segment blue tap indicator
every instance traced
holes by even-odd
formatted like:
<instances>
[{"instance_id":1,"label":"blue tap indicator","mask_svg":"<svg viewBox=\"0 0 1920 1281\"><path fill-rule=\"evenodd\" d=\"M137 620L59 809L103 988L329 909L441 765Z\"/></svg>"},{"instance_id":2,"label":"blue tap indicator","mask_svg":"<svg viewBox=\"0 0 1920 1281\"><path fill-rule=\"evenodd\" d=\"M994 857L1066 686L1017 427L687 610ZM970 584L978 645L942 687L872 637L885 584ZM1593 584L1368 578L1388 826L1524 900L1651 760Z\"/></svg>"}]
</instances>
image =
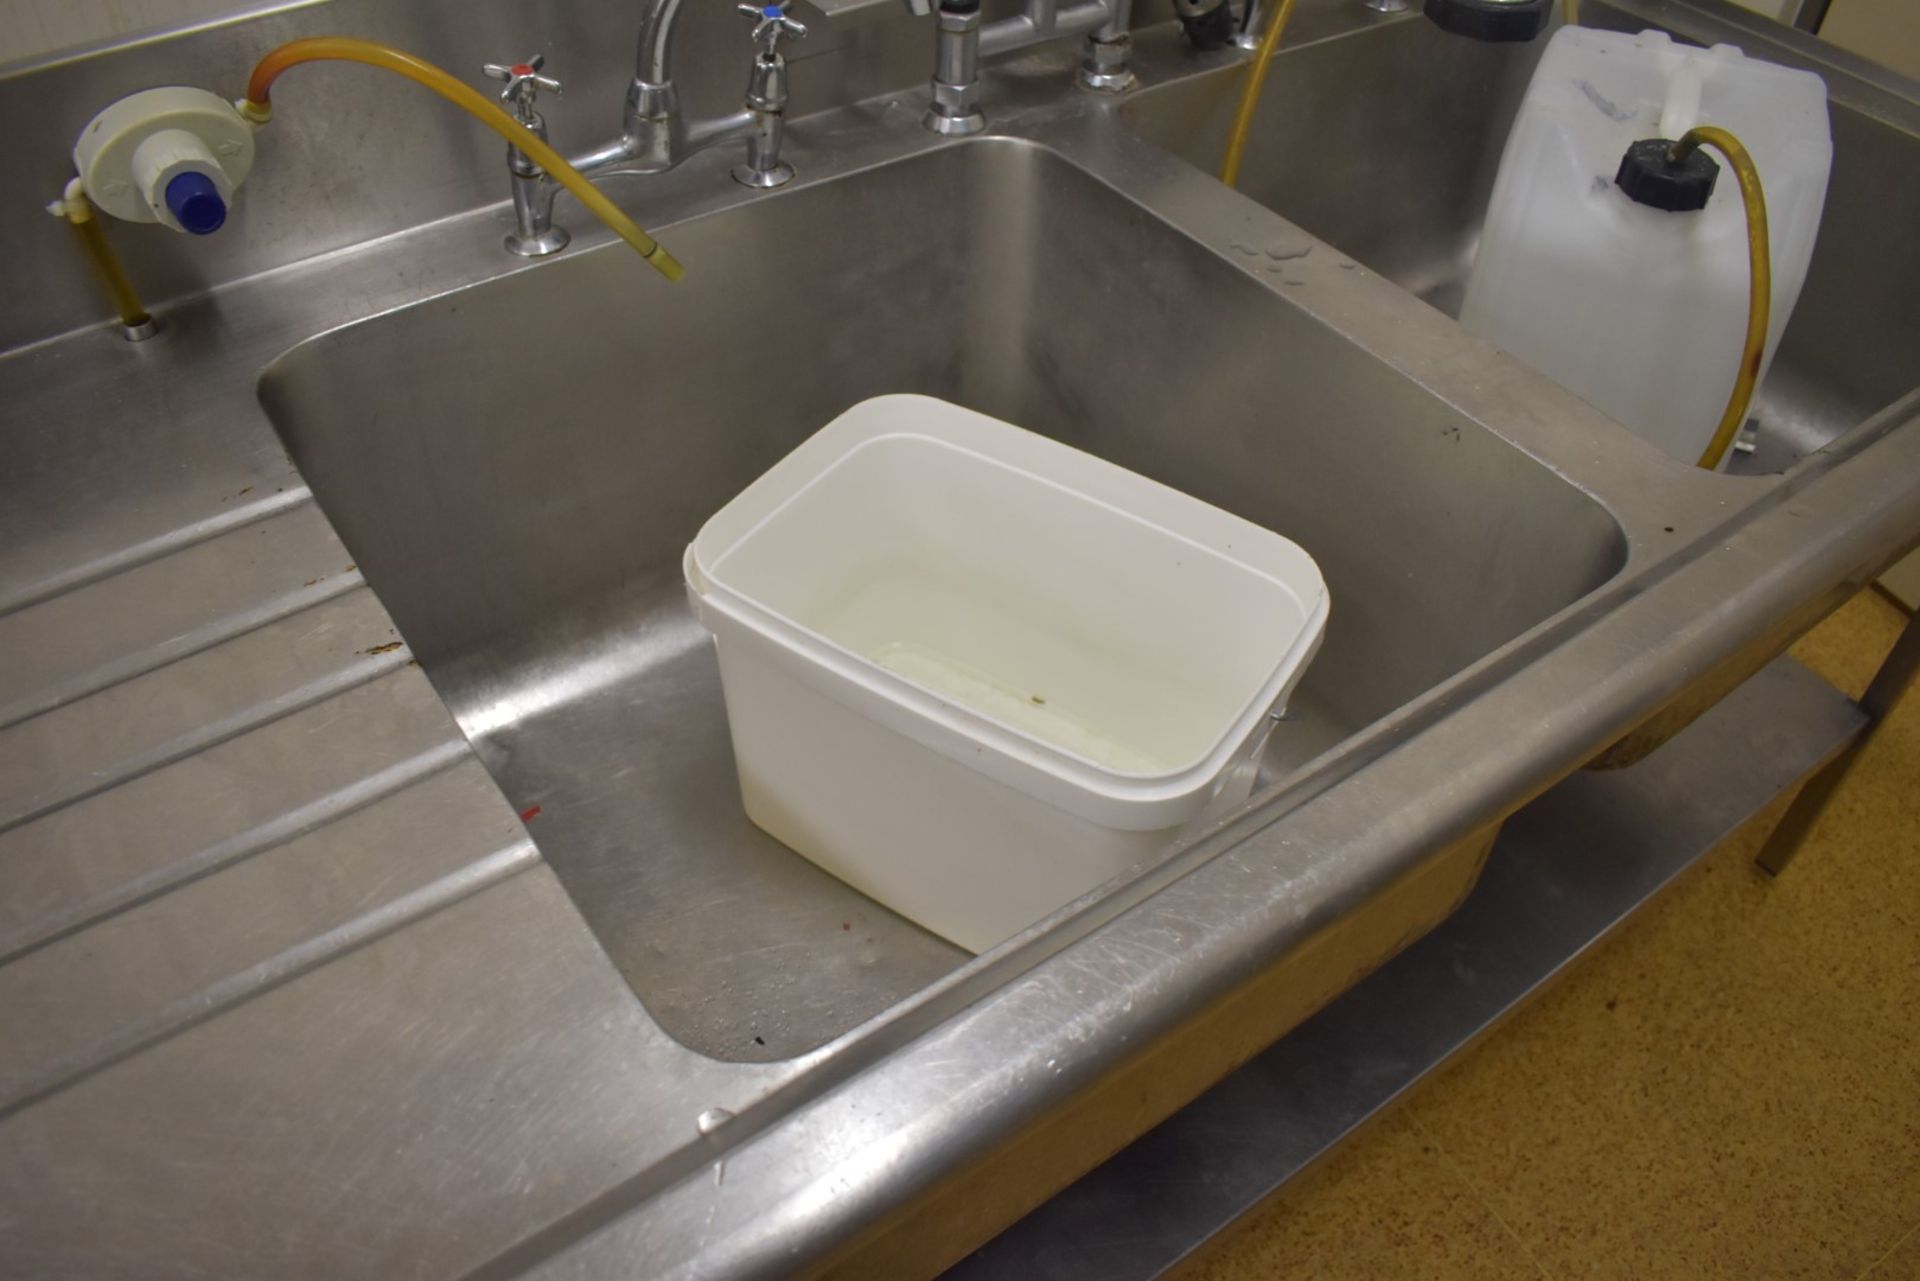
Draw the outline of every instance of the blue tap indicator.
<instances>
[{"instance_id":1,"label":"blue tap indicator","mask_svg":"<svg viewBox=\"0 0 1920 1281\"><path fill-rule=\"evenodd\" d=\"M190 170L175 175L166 185L165 198L168 209L185 230L196 235L211 234L223 225L227 210L216 186L204 173Z\"/></svg>"}]
</instances>

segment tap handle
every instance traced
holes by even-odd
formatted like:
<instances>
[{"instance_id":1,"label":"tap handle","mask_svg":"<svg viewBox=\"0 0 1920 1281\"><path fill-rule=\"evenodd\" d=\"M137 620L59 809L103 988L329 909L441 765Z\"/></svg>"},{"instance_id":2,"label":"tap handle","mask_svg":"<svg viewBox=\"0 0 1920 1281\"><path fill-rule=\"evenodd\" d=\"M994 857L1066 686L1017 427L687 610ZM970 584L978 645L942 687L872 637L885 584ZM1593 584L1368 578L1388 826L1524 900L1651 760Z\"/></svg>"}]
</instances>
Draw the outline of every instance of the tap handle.
<instances>
[{"instance_id":1,"label":"tap handle","mask_svg":"<svg viewBox=\"0 0 1920 1281\"><path fill-rule=\"evenodd\" d=\"M768 56L777 52L778 43L782 37L804 38L808 28L786 14L791 0L770 0L766 3L739 3L736 7L738 13L756 22L751 37Z\"/></svg>"},{"instance_id":2,"label":"tap handle","mask_svg":"<svg viewBox=\"0 0 1920 1281\"><path fill-rule=\"evenodd\" d=\"M504 82L505 86L499 95L501 101L508 104L522 123L529 123L538 94L543 91L558 95L562 89L561 81L539 74L544 64L544 55L536 55L527 61L513 64L485 64L481 72L492 79Z\"/></svg>"}]
</instances>

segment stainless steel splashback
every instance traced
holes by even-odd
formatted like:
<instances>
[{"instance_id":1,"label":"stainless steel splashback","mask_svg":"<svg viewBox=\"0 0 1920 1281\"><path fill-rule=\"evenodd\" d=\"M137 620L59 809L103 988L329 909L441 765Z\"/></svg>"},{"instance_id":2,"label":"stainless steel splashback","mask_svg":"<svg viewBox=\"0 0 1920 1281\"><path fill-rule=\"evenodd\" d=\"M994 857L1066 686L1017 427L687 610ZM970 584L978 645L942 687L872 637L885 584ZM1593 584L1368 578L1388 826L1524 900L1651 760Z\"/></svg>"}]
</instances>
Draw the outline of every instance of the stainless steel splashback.
<instances>
[{"instance_id":1,"label":"stainless steel splashback","mask_svg":"<svg viewBox=\"0 0 1920 1281\"><path fill-rule=\"evenodd\" d=\"M351 34L392 43L480 83L480 64L545 53L549 72L564 81L564 96L543 104L556 145L570 153L613 137L633 63L641 0L572 0L534 5L520 0L334 0L272 8L131 43L117 43L0 68L0 117L28 125L16 135L0 216L0 240L10 251L4 276L10 305L0 309L0 352L108 318L108 308L70 236L44 209L72 174L71 143L94 113L121 95L161 84L193 84L238 98L256 58L284 40L320 34ZM113 224L109 232L149 305L202 292L250 275L508 198L502 142L476 122L404 79L352 64L302 66L275 88L276 118L263 135L259 161L219 234L195 239L151 225ZM834 0L832 21L798 0L813 34L793 49L793 118L910 86L930 73L933 32L891 0L856 5ZM739 109L752 49L731 0L690 5L677 38L675 74L687 108L696 115ZM646 224L645 178L615 178L613 190ZM590 221L566 198L560 209L578 225ZM1143 22L1167 16L1161 4L1147 7ZM1002 0L989 13L1018 6Z\"/></svg>"}]
</instances>

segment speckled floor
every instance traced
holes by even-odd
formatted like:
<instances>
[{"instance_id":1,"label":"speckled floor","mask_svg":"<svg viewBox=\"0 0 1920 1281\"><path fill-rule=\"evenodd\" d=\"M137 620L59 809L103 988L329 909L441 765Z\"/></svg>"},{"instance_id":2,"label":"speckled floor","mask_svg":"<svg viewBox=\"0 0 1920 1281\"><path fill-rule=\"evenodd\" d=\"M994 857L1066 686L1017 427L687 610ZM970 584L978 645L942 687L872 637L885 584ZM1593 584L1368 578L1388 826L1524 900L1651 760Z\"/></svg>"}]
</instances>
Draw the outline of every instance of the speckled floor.
<instances>
[{"instance_id":1,"label":"speckled floor","mask_svg":"<svg viewBox=\"0 0 1920 1281\"><path fill-rule=\"evenodd\" d=\"M1825 1278L1920 1281L1920 694L1896 709L1785 876L1771 883L1751 866L1764 831L1736 836L1541 999L1447 1069L1403 1107L1300 1180L1187 1271L1190 1281L1284 1278ZM1795 655L1856 696L1906 618L1888 599L1867 592L1798 645Z\"/></svg>"}]
</instances>

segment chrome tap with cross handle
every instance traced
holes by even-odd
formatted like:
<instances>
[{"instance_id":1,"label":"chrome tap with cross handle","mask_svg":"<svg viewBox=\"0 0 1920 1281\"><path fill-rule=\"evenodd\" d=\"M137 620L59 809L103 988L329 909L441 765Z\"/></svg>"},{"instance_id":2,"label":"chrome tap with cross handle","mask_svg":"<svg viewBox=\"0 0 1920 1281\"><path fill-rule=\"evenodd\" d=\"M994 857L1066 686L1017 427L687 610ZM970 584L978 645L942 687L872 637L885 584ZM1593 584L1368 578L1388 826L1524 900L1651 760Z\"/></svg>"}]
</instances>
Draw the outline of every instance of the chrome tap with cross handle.
<instances>
[{"instance_id":1,"label":"chrome tap with cross handle","mask_svg":"<svg viewBox=\"0 0 1920 1281\"><path fill-rule=\"evenodd\" d=\"M504 239L507 248L518 255L536 257L554 253L566 247L570 238L566 229L552 225L553 185L543 170L523 152L509 145L508 158L517 228ZM541 91L559 95L562 87L558 80L541 74L545 56L536 55L526 61L512 64L487 64L482 67L483 74L506 85L498 95L519 122L544 141L548 136L545 121L534 106Z\"/></svg>"},{"instance_id":2,"label":"chrome tap with cross handle","mask_svg":"<svg viewBox=\"0 0 1920 1281\"><path fill-rule=\"evenodd\" d=\"M806 36L806 27L786 14L791 0L775 0L766 4L739 3L736 11L755 22L752 35L758 51L752 65L745 103L751 120L747 135L748 160L730 170L733 178L744 185L763 189L781 186L795 176L792 166L779 158L784 136L784 109L789 97L786 60L778 50L782 37L798 39Z\"/></svg>"},{"instance_id":3,"label":"chrome tap with cross handle","mask_svg":"<svg viewBox=\"0 0 1920 1281\"><path fill-rule=\"evenodd\" d=\"M755 51L744 108L718 117L691 120L683 113L670 67L674 33L689 0L641 0L641 22L635 75L628 88L618 137L568 158L573 167L588 178L617 173L661 173L709 146L745 139L748 159L731 170L739 182L754 188L774 188L790 180L794 170L780 158L788 93L787 63L779 48L782 40L803 38L807 28L787 15L789 0L770 0L740 7L754 22L752 38ZM567 246L568 234L552 223L552 207L559 185L516 148L508 151L517 229L505 238L509 250L527 256L551 254ZM545 139L545 124L534 105L541 93L559 93L561 82L543 74L541 57L518 63L485 65L483 73L505 83L500 98L523 124Z\"/></svg>"}]
</instances>

